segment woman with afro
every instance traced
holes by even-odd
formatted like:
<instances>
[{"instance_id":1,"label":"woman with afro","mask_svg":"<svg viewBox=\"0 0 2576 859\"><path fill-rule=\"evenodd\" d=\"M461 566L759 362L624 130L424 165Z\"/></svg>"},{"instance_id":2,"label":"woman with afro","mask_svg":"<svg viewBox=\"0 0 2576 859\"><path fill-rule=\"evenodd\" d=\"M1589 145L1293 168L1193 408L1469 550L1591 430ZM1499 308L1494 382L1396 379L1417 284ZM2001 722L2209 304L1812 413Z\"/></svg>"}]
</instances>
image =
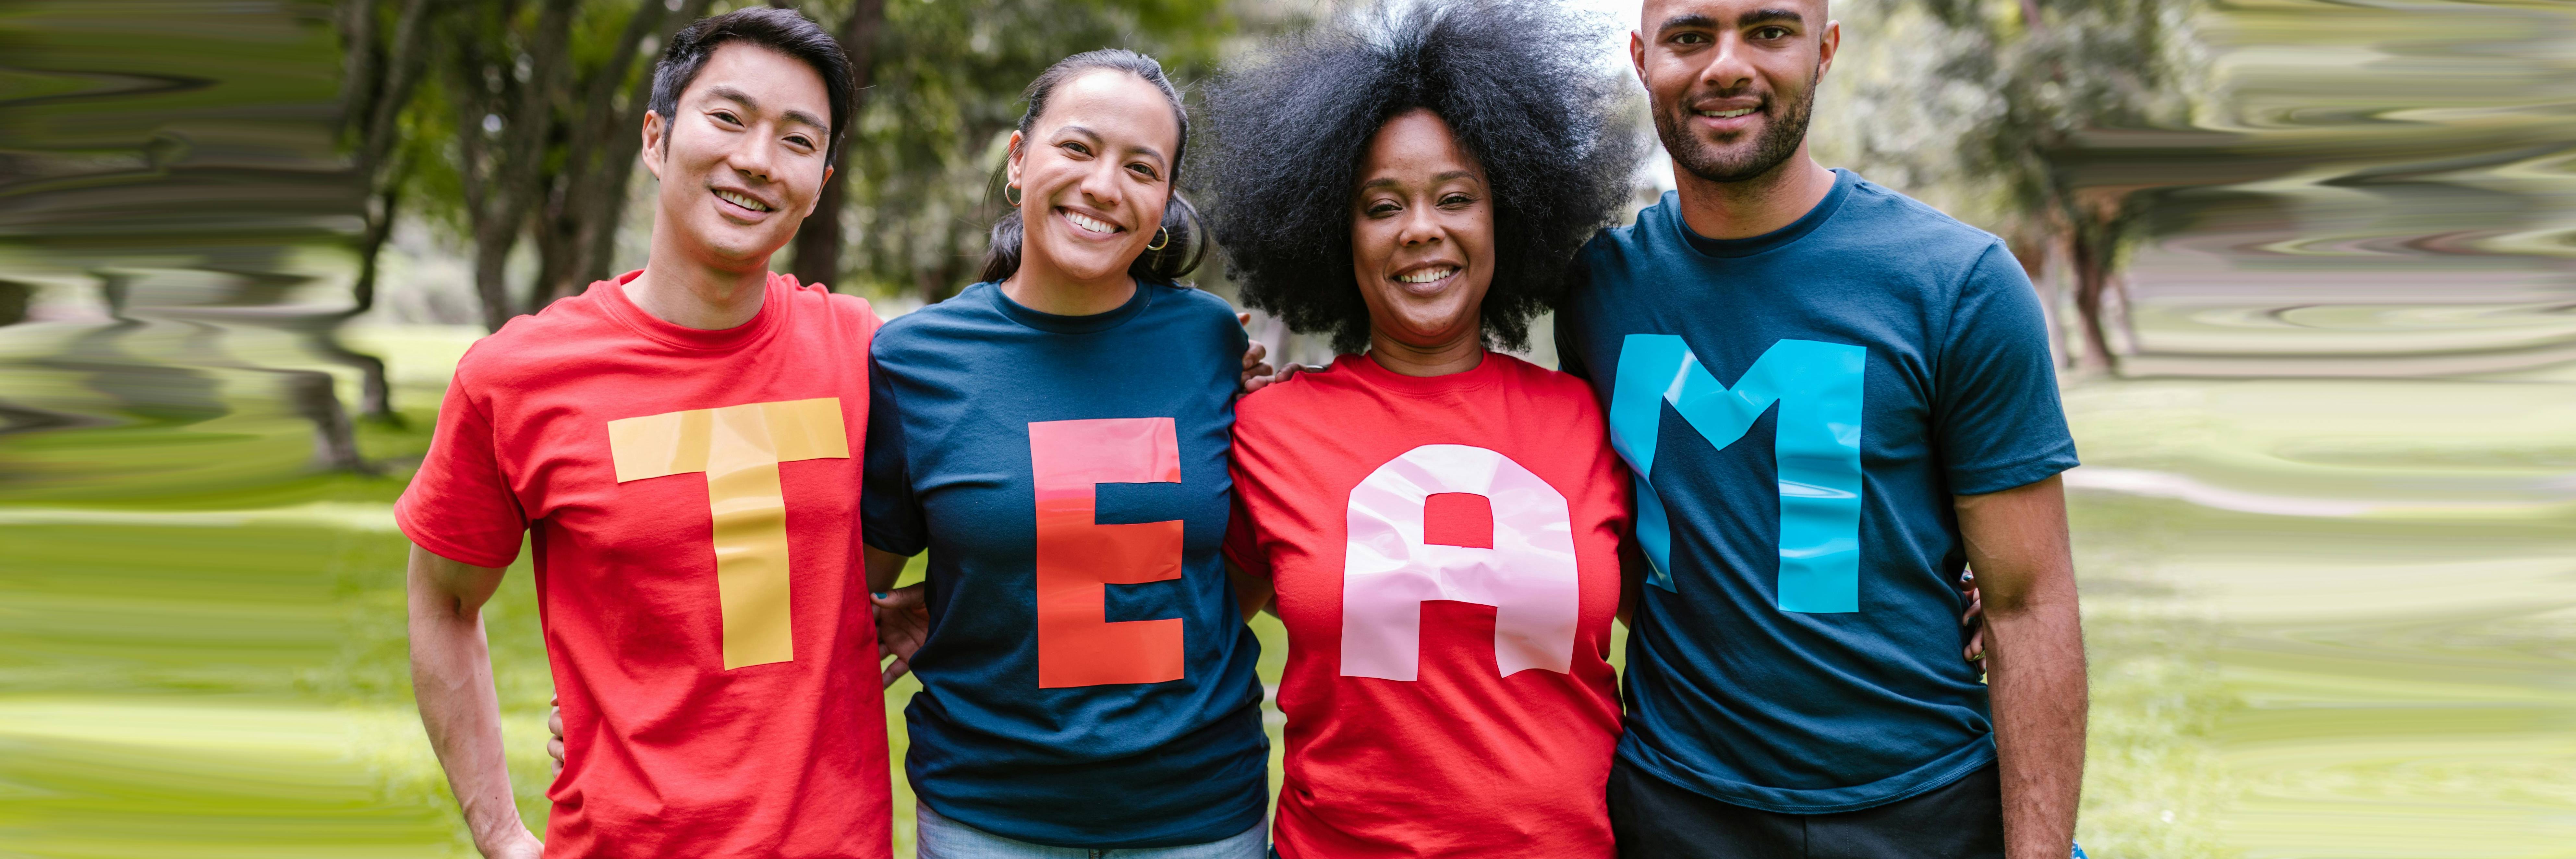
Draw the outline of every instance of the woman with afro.
<instances>
[{"instance_id":1,"label":"woman with afro","mask_svg":"<svg viewBox=\"0 0 2576 859\"><path fill-rule=\"evenodd\" d=\"M1212 92L1214 230L1246 301L1353 354L1248 395L1237 406L1233 468L1237 508L1225 543L1248 607L1273 603L1289 634L1288 667L1277 700L1286 717L1286 774L1272 833L1280 856L1615 856L1603 792L1622 722L1607 640L1622 602L1628 484L1585 383L1495 351L1524 345L1530 320L1562 296L1573 254L1625 201L1640 151L1616 69L1601 63L1605 32L1547 2L1418 3L1377 10L1260 53L1265 61L1229 72Z\"/></svg>"}]
</instances>

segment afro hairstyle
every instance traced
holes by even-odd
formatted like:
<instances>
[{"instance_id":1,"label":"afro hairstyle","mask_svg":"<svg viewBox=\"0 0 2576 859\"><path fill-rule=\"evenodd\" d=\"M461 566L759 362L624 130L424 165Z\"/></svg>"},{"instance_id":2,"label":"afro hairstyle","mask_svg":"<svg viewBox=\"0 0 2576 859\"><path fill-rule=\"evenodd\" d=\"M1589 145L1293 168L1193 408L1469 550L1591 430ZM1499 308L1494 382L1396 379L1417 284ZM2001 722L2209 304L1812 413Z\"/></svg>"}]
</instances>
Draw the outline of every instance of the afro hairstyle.
<instances>
[{"instance_id":1,"label":"afro hairstyle","mask_svg":"<svg viewBox=\"0 0 2576 859\"><path fill-rule=\"evenodd\" d=\"M1645 141L1633 117L1635 99L1615 69L1602 61L1608 22L1572 13L1551 0L1423 1L1397 0L1271 46L1259 61L1226 71L1208 92L1205 180L1213 196L1212 228L1245 303L1279 317L1298 333L1329 334L1337 352L1357 352L1369 342L1369 314L1353 275L1352 205L1366 148L1386 121L1417 108L1441 117L1487 175L1494 212L1496 270L1480 311L1486 344L1511 351L1526 347L1529 321L1563 299L1573 256L1628 198Z\"/></svg>"}]
</instances>

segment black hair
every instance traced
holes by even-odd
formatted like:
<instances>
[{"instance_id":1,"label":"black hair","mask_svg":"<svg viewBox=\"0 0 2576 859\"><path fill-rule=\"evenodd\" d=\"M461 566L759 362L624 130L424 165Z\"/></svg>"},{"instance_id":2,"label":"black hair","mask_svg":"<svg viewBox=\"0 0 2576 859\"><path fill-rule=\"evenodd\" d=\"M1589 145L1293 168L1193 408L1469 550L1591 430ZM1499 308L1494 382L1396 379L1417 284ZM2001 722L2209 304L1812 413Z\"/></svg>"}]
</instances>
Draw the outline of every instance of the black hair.
<instances>
[{"instance_id":1,"label":"black hair","mask_svg":"<svg viewBox=\"0 0 2576 859\"><path fill-rule=\"evenodd\" d=\"M1159 62L1150 56L1123 49L1101 49L1069 56L1050 66L1030 83L1023 96L1028 107L1016 126L1024 142L1045 110L1047 101L1058 86L1083 74L1100 69L1129 73L1154 85L1168 101L1180 132L1166 184L1171 191L1160 226L1169 234L1162 249L1144 251L1128 268L1129 275L1142 281L1172 282L1194 270L1207 252L1207 240L1196 209L1177 191L1190 134L1188 116L1178 89L1170 82ZM1016 273L1021 261L1024 216L1016 206L994 223L979 279L989 282L1003 281Z\"/></svg>"},{"instance_id":2,"label":"black hair","mask_svg":"<svg viewBox=\"0 0 2576 859\"><path fill-rule=\"evenodd\" d=\"M737 41L771 49L810 65L823 80L830 110L826 164L837 163L849 123L849 107L855 94L852 64L840 43L815 23L794 10L764 6L755 6L697 20L674 36L655 67L648 109L669 122L675 117L678 98L695 79L715 50L723 44Z\"/></svg>"},{"instance_id":3,"label":"black hair","mask_svg":"<svg viewBox=\"0 0 2576 859\"><path fill-rule=\"evenodd\" d=\"M1529 320L1562 300L1573 255L1627 200L1644 141L1633 120L1634 96L1602 57L1609 22L1573 15L1547 0L1499 0L1470 4L1424 0L1382 6L1270 49L1266 62L1230 70L1214 85L1208 99L1213 227L1245 303L1272 313L1300 333L1330 333L1336 351L1357 352L1368 342L1369 315L1353 276L1351 207L1367 146L1389 119L1419 108L1440 116L1461 146L1483 167L1493 196L1496 268L1480 314L1487 344L1508 350L1526 347Z\"/></svg>"}]
</instances>

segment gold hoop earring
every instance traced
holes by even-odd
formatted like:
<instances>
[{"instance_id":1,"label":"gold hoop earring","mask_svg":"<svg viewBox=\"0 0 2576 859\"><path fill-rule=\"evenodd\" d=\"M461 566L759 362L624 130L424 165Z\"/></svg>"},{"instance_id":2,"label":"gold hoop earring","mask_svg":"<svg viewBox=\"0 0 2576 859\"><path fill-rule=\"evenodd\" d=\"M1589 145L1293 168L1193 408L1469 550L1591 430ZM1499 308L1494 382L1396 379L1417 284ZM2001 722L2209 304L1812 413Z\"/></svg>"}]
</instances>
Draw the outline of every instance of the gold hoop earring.
<instances>
[{"instance_id":1,"label":"gold hoop earring","mask_svg":"<svg viewBox=\"0 0 2576 859\"><path fill-rule=\"evenodd\" d=\"M1157 233L1156 242L1148 245L1146 251L1161 251L1170 244L1170 236L1168 228L1160 228Z\"/></svg>"},{"instance_id":2,"label":"gold hoop earring","mask_svg":"<svg viewBox=\"0 0 2576 859\"><path fill-rule=\"evenodd\" d=\"M1015 184L1006 185L1005 194L1006 199L1010 205L1016 208L1020 206L1022 194L1021 189Z\"/></svg>"}]
</instances>

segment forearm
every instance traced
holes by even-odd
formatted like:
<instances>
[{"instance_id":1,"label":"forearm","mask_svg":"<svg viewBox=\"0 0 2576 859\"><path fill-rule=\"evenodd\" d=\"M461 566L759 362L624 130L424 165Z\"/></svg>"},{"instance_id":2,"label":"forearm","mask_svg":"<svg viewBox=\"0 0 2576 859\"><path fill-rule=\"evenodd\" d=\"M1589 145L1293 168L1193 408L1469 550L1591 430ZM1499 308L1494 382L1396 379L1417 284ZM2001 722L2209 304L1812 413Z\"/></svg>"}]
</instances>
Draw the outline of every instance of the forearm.
<instances>
[{"instance_id":1,"label":"forearm","mask_svg":"<svg viewBox=\"0 0 2576 859\"><path fill-rule=\"evenodd\" d=\"M461 599L416 560L410 582L409 631L414 692L427 736L447 778L477 849L489 857L532 837L519 814L508 775L499 710L479 602Z\"/></svg>"},{"instance_id":2,"label":"forearm","mask_svg":"<svg viewBox=\"0 0 2576 859\"><path fill-rule=\"evenodd\" d=\"M2086 666L2061 479L2052 477L2019 488L1956 498L1961 532L1985 610L1985 650L2002 788L2003 824L2010 859L2064 859L2071 847L2081 787L2087 714Z\"/></svg>"},{"instance_id":3,"label":"forearm","mask_svg":"<svg viewBox=\"0 0 2576 859\"><path fill-rule=\"evenodd\" d=\"M1251 573L1228 559L1223 565L1235 592L1241 617L1248 623L1260 611L1270 606L1275 596L1275 585L1269 578Z\"/></svg>"},{"instance_id":4,"label":"forearm","mask_svg":"<svg viewBox=\"0 0 2576 859\"><path fill-rule=\"evenodd\" d=\"M2073 839L2083 772L2088 699L2085 658L2075 597L2070 587L2065 595L2037 595L2014 611L1997 611L1988 606L1988 670L2002 787L2007 855L2013 859L2063 859Z\"/></svg>"},{"instance_id":5,"label":"forearm","mask_svg":"<svg viewBox=\"0 0 2576 859\"><path fill-rule=\"evenodd\" d=\"M894 589L911 557L884 551L871 546L864 546L864 557L867 581L870 591L876 593L885 593Z\"/></svg>"}]
</instances>

